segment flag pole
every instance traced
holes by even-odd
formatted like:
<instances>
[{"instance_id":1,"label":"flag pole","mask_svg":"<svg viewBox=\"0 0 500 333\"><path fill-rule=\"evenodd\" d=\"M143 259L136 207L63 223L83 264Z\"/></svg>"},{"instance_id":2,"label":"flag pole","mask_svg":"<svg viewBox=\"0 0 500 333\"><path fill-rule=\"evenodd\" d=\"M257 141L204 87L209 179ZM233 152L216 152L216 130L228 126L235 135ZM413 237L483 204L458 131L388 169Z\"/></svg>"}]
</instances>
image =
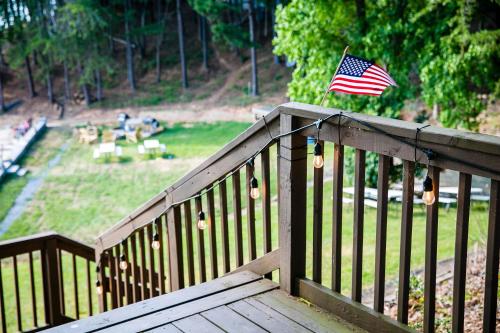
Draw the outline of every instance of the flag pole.
<instances>
[{"instance_id":1,"label":"flag pole","mask_svg":"<svg viewBox=\"0 0 500 333\"><path fill-rule=\"evenodd\" d=\"M329 84L323 96L321 101L320 106L322 106L325 100L327 95L328 95L329 89L344 59L346 55L349 48L349 46L345 46L347 47L344 50L343 55L341 59Z\"/></svg>"}]
</instances>

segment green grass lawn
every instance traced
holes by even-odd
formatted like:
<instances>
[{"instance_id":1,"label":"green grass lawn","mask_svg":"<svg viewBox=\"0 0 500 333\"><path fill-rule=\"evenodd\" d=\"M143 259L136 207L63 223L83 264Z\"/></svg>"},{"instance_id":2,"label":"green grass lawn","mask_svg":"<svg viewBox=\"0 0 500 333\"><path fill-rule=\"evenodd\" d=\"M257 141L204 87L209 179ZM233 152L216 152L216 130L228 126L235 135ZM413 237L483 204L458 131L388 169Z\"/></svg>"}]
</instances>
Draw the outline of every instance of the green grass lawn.
<instances>
[{"instance_id":1,"label":"green grass lawn","mask_svg":"<svg viewBox=\"0 0 500 333\"><path fill-rule=\"evenodd\" d=\"M70 142L70 146L63 154L60 164L51 170L43 185L24 213L2 238L7 239L49 230L53 230L93 245L98 235L197 165L243 131L250 124L228 122L211 124L177 124L156 137L167 145L167 152L174 155L174 159L152 158L138 154L136 145L119 142L123 149L123 158L97 161L92 159L93 146L79 145L68 130L49 130L45 136L32 150L25 165L33 165L32 177L38 174L49 159L56 154L63 142ZM386 275L388 280L396 278L399 267L399 249L401 204L390 203L388 212L387 259ZM323 285L331 287L332 219L332 180L326 180L324 185L323 218ZM365 213L363 272L363 284L368 288L373 286L375 251L376 210L366 206ZM342 254L342 293L350 296L351 280L352 229L353 213L352 204L343 204ZM456 208L447 209L439 209L438 259L453 257L455 230ZM414 220L411 269L417 269L423 267L425 251L425 208L417 205L414 210ZM488 205L474 203L471 210L469 244L484 241L488 210ZM2 260L2 273L10 328L16 327L12 282L12 268L8 260ZM24 326L29 327L32 321L26 258L19 257L20 280L26 285L21 293L21 305L26 314L23 318ZM312 187L307 189L307 276L311 278L312 260ZM2 206L7 207L20 190L26 180L11 178L0 191ZM232 184L230 178L227 182L229 217L229 234L231 266L235 267L234 232L232 201ZM248 262L245 172L243 168L241 176L243 219L243 245L245 262ZM263 241L261 200L256 201L256 239L258 256L263 254ZM220 240L219 193L216 187L215 193L218 263L222 275L222 248ZM276 198L277 191L276 152L274 146L271 150L271 197ZM272 218L272 248L278 248L277 202L273 199L271 208ZM65 295L72 295L72 273L69 258L65 258ZM325 175L331 174L332 144L325 146ZM204 230L207 274L210 279L210 261L208 231ZM66 302L69 315L73 316L74 302L73 297L68 296ZM193 231L195 271L198 269L198 254L196 250L196 233ZM86 281L85 269L77 269L78 281ZM260 162L257 158L255 176L260 179ZM310 155L308 181L312 180L312 160ZM344 186L352 185L352 180L347 174L344 179ZM83 286L79 291L83 300L87 300ZM86 313L85 306L80 304L82 316ZM202 203L206 208L206 197ZM185 263L187 254L184 246ZM41 293L36 302L41 301ZM197 215L193 208L193 217Z\"/></svg>"}]
</instances>

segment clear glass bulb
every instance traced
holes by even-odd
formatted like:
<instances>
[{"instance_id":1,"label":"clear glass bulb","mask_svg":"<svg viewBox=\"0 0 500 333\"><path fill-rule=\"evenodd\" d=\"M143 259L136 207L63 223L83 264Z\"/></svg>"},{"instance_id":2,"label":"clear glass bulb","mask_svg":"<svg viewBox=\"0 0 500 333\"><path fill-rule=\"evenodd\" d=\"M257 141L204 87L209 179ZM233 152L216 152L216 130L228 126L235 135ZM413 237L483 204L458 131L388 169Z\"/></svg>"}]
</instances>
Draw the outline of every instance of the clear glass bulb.
<instances>
[{"instance_id":1,"label":"clear glass bulb","mask_svg":"<svg viewBox=\"0 0 500 333\"><path fill-rule=\"evenodd\" d=\"M160 248L160 242L158 240L154 240L151 245L151 247L155 250L159 250Z\"/></svg>"},{"instance_id":2,"label":"clear glass bulb","mask_svg":"<svg viewBox=\"0 0 500 333\"><path fill-rule=\"evenodd\" d=\"M322 156L320 155L315 155L313 160L313 164L315 168L322 168L324 164L324 161Z\"/></svg>"},{"instance_id":3,"label":"clear glass bulb","mask_svg":"<svg viewBox=\"0 0 500 333\"><path fill-rule=\"evenodd\" d=\"M424 191L423 194L422 199L426 205L431 205L435 202L435 198L434 191Z\"/></svg>"},{"instance_id":4,"label":"clear glass bulb","mask_svg":"<svg viewBox=\"0 0 500 333\"><path fill-rule=\"evenodd\" d=\"M99 280L96 283L96 291L98 295L102 295L103 291L103 288Z\"/></svg>"},{"instance_id":5,"label":"clear glass bulb","mask_svg":"<svg viewBox=\"0 0 500 333\"><path fill-rule=\"evenodd\" d=\"M260 192L258 187L254 187L256 188L251 188L250 193L251 198L254 199L258 199L260 196Z\"/></svg>"},{"instance_id":6,"label":"clear glass bulb","mask_svg":"<svg viewBox=\"0 0 500 333\"><path fill-rule=\"evenodd\" d=\"M198 229L202 230L206 229L207 225L205 220L204 219L200 219L197 224Z\"/></svg>"},{"instance_id":7,"label":"clear glass bulb","mask_svg":"<svg viewBox=\"0 0 500 333\"><path fill-rule=\"evenodd\" d=\"M128 265L127 261L125 260L121 260L119 264L120 269L125 270L127 269Z\"/></svg>"}]
</instances>

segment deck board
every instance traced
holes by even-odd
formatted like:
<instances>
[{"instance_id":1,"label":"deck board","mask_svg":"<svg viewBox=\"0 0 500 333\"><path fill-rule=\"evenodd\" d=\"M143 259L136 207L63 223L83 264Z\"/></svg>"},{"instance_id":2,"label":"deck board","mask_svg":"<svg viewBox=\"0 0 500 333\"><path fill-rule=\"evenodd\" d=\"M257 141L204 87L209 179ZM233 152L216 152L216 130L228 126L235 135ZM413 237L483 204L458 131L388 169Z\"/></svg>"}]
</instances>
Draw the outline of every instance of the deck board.
<instances>
[{"instance_id":1,"label":"deck board","mask_svg":"<svg viewBox=\"0 0 500 333\"><path fill-rule=\"evenodd\" d=\"M179 328L182 332L189 333L197 333L201 332L210 333L224 333L224 331L205 318L198 314L191 316L172 323L175 327Z\"/></svg>"},{"instance_id":2,"label":"deck board","mask_svg":"<svg viewBox=\"0 0 500 333\"><path fill-rule=\"evenodd\" d=\"M259 326L239 314L226 306L222 306L202 313L201 315L220 327L227 332L252 333L267 332Z\"/></svg>"},{"instance_id":3,"label":"deck board","mask_svg":"<svg viewBox=\"0 0 500 333\"><path fill-rule=\"evenodd\" d=\"M169 332L173 333L188 332L235 332L239 333L252 332L332 332L336 333L361 332L361 330L314 306L309 306L279 290L277 284L251 272L239 272L208 282L100 314L98 315L49 329L48 332L115 332L119 333L130 332Z\"/></svg>"}]
</instances>

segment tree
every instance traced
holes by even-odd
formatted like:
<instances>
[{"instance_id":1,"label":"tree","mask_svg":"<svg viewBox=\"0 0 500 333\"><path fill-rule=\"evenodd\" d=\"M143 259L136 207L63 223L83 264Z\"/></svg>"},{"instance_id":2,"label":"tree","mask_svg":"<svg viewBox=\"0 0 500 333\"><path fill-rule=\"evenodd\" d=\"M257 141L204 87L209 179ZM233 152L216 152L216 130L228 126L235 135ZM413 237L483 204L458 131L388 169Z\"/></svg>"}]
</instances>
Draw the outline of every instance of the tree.
<instances>
[{"instance_id":1,"label":"tree","mask_svg":"<svg viewBox=\"0 0 500 333\"><path fill-rule=\"evenodd\" d=\"M188 87L188 83L187 68L185 55L184 40L184 31L183 16L182 11L181 0L176 0L176 4L177 26L178 30L179 50L181 68L182 86L186 90Z\"/></svg>"},{"instance_id":2,"label":"tree","mask_svg":"<svg viewBox=\"0 0 500 333\"><path fill-rule=\"evenodd\" d=\"M251 48L250 48L252 68L252 79L251 92L252 96L256 96L259 94L258 85L257 65L257 61L255 41L255 21L253 1L251 0L248 3L248 12L249 28L249 32Z\"/></svg>"},{"instance_id":3,"label":"tree","mask_svg":"<svg viewBox=\"0 0 500 333\"><path fill-rule=\"evenodd\" d=\"M441 110L440 119L445 126L459 126L471 129L476 129L475 118L487 105L478 95L489 94L493 98L498 95L500 85L498 72L494 68L498 62L500 33L495 15L500 8L498 4L486 1L474 2L464 1L436 1L430 2L389 0L382 2L347 2L336 0L305 1L293 0L287 5L277 9L277 36L274 41L276 53L285 56L297 63L288 92L291 99L317 104L338 63L345 45L350 45L352 53L375 61L386 67L400 87L395 89L388 89L381 98L337 95L328 97L327 105L393 117L397 117L406 100L419 98L424 100L429 107L435 104L439 105Z\"/></svg>"},{"instance_id":4,"label":"tree","mask_svg":"<svg viewBox=\"0 0 500 333\"><path fill-rule=\"evenodd\" d=\"M127 75L130 87L132 93L135 93L136 89L136 84L135 80L133 52L131 39L130 24L130 19L133 15L131 8L131 0L124 0L124 23L126 46L126 55L127 71Z\"/></svg>"}]
</instances>

